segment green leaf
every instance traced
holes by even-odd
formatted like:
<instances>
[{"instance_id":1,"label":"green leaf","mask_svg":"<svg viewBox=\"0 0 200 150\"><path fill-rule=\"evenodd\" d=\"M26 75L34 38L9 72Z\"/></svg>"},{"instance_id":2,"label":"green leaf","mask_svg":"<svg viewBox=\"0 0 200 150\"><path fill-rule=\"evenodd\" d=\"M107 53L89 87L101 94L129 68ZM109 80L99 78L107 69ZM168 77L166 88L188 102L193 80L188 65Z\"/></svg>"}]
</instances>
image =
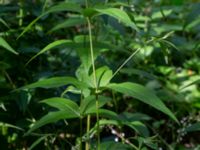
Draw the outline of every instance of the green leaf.
<instances>
[{"instance_id":1,"label":"green leaf","mask_svg":"<svg viewBox=\"0 0 200 150\"><path fill-rule=\"evenodd\" d=\"M186 26L185 29L185 30L189 32L190 31L196 27L199 26L200 22L200 16L198 17L193 21Z\"/></svg>"},{"instance_id":2,"label":"green leaf","mask_svg":"<svg viewBox=\"0 0 200 150\"><path fill-rule=\"evenodd\" d=\"M28 150L33 150L31 149L35 148L35 146L36 146L41 142L46 139L49 135L44 135L46 136L43 136L39 138L32 144Z\"/></svg>"},{"instance_id":3,"label":"green leaf","mask_svg":"<svg viewBox=\"0 0 200 150\"><path fill-rule=\"evenodd\" d=\"M74 117L80 117L80 114L79 107L76 103L71 100L63 98L57 97L53 97L55 98L51 98L43 100L41 102L53 107L54 107L62 111L65 111L69 113L70 114L74 114Z\"/></svg>"},{"instance_id":4,"label":"green leaf","mask_svg":"<svg viewBox=\"0 0 200 150\"><path fill-rule=\"evenodd\" d=\"M200 79L198 79L180 88L180 90L182 90L186 88L195 84L199 84L200 83Z\"/></svg>"},{"instance_id":5,"label":"green leaf","mask_svg":"<svg viewBox=\"0 0 200 150\"><path fill-rule=\"evenodd\" d=\"M39 52L30 59L26 64L27 65L34 59L38 56L51 49L64 44L70 43L73 41L69 40L58 40L56 41L55 41L49 44L45 47Z\"/></svg>"},{"instance_id":6,"label":"green leaf","mask_svg":"<svg viewBox=\"0 0 200 150\"><path fill-rule=\"evenodd\" d=\"M56 4L58 5L53 6L50 8L45 12L44 13L44 14L55 13L53 12L67 11L76 12L80 13L82 10L82 9L79 4L67 2L63 2L65 3Z\"/></svg>"},{"instance_id":7,"label":"green leaf","mask_svg":"<svg viewBox=\"0 0 200 150\"><path fill-rule=\"evenodd\" d=\"M70 111L62 111L64 110L61 111L51 112L41 118L40 120L36 121L36 122L30 130L28 130L28 131L25 135L25 136L29 134L33 131L45 125L51 123L59 121L57 120L66 119L77 118L77 115L73 113Z\"/></svg>"},{"instance_id":8,"label":"green leaf","mask_svg":"<svg viewBox=\"0 0 200 150\"><path fill-rule=\"evenodd\" d=\"M132 122L127 122L123 124L125 124L136 131L136 132L145 137L148 137L149 135L149 131L147 127L145 126L146 125L139 121L134 121Z\"/></svg>"},{"instance_id":9,"label":"green leaf","mask_svg":"<svg viewBox=\"0 0 200 150\"><path fill-rule=\"evenodd\" d=\"M128 121L128 122L137 121L144 121L142 120L146 121L151 120L151 117L145 114L141 113L137 113L123 112L123 113L119 115L121 116L119 116L121 120Z\"/></svg>"},{"instance_id":10,"label":"green leaf","mask_svg":"<svg viewBox=\"0 0 200 150\"><path fill-rule=\"evenodd\" d=\"M96 75L98 87L103 87L107 85L107 83L108 85L111 79L113 74L111 69L110 71L110 69L106 66L102 66L104 67L99 68L95 71L96 73ZM93 79L93 75L94 77L93 73L91 76L90 74L90 81L94 80ZM93 87L95 87L94 83L93 82Z\"/></svg>"},{"instance_id":11,"label":"green leaf","mask_svg":"<svg viewBox=\"0 0 200 150\"><path fill-rule=\"evenodd\" d=\"M63 11L67 11L78 12L80 13L82 9L81 8L80 6L74 3L70 3L68 2L66 3L61 3L57 5L53 6L47 10L47 11L43 13L35 19L27 26L25 28L22 32L18 37L17 39L18 39L22 36L28 31L29 31L34 24L40 19L46 15L50 13L53 13Z\"/></svg>"},{"instance_id":12,"label":"green leaf","mask_svg":"<svg viewBox=\"0 0 200 150\"><path fill-rule=\"evenodd\" d=\"M76 17L72 18L70 18L61 23L58 24L49 31L50 33L60 29L66 28L79 25L85 24L86 22L85 18L78 17L74 18Z\"/></svg>"},{"instance_id":13,"label":"green leaf","mask_svg":"<svg viewBox=\"0 0 200 150\"><path fill-rule=\"evenodd\" d=\"M122 73L130 75L128 76L137 75L143 77L145 77L152 80L155 79L156 79L156 77L149 73L139 69L128 68L124 68L119 71Z\"/></svg>"},{"instance_id":14,"label":"green leaf","mask_svg":"<svg viewBox=\"0 0 200 150\"><path fill-rule=\"evenodd\" d=\"M132 22L130 18L125 11L122 10L117 8L107 8L103 9L95 9L96 11L100 13L100 15L103 14L110 16L116 19L125 24L125 25L130 27L136 30L137 32L138 30L138 29L135 24L136 23Z\"/></svg>"},{"instance_id":15,"label":"green leaf","mask_svg":"<svg viewBox=\"0 0 200 150\"><path fill-rule=\"evenodd\" d=\"M116 84L116 83L108 85L107 87L113 90L121 93L126 94L135 98L157 109L171 117L174 120L178 123L178 121L176 117L174 115L165 105L153 92L153 91L150 90L141 85L135 83L125 82L126 83L122 83Z\"/></svg>"},{"instance_id":16,"label":"green leaf","mask_svg":"<svg viewBox=\"0 0 200 150\"><path fill-rule=\"evenodd\" d=\"M83 83L84 82L79 81L76 79L72 77L53 77L51 78L40 80L36 82L25 86L18 89L19 90L26 89L41 88L53 88L63 86L68 84L72 84L76 86L78 88L83 89L88 87Z\"/></svg>"},{"instance_id":17,"label":"green leaf","mask_svg":"<svg viewBox=\"0 0 200 150\"><path fill-rule=\"evenodd\" d=\"M1 23L9 29L10 29L9 25L1 18L0 19L0 23Z\"/></svg>"},{"instance_id":18,"label":"green leaf","mask_svg":"<svg viewBox=\"0 0 200 150\"><path fill-rule=\"evenodd\" d=\"M96 100L94 95L92 96L90 96L84 99L80 107L81 114L86 115L91 113L95 113L96 111ZM102 96L100 96L98 97L99 103L99 108L103 106L109 101L111 100L110 98Z\"/></svg>"},{"instance_id":19,"label":"green leaf","mask_svg":"<svg viewBox=\"0 0 200 150\"><path fill-rule=\"evenodd\" d=\"M186 133L187 132L191 132L200 131L200 122L196 122L198 123L195 123L185 128Z\"/></svg>"},{"instance_id":20,"label":"green leaf","mask_svg":"<svg viewBox=\"0 0 200 150\"><path fill-rule=\"evenodd\" d=\"M100 149L105 150L132 150L133 148L126 144L121 143L119 142L109 141L105 141L107 142L102 142L100 146Z\"/></svg>"},{"instance_id":21,"label":"green leaf","mask_svg":"<svg viewBox=\"0 0 200 150\"><path fill-rule=\"evenodd\" d=\"M23 131L25 130L17 126L10 124L2 122L0 122L0 127L4 127L2 126L15 129L22 131Z\"/></svg>"},{"instance_id":22,"label":"green leaf","mask_svg":"<svg viewBox=\"0 0 200 150\"><path fill-rule=\"evenodd\" d=\"M106 109L99 109L99 114L102 118L103 117L115 120L120 120L118 115L114 112ZM95 113L92 113L96 115L96 111Z\"/></svg>"},{"instance_id":23,"label":"green leaf","mask_svg":"<svg viewBox=\"0 0 200 150\"><path fill-rule=\"evenodd\" d=\"M17 53L5 40L1 37L0 38L0 46L4 48L10 52L12 52L14 54L18 55L18 51Z\"/></svg>"}]
</instances>

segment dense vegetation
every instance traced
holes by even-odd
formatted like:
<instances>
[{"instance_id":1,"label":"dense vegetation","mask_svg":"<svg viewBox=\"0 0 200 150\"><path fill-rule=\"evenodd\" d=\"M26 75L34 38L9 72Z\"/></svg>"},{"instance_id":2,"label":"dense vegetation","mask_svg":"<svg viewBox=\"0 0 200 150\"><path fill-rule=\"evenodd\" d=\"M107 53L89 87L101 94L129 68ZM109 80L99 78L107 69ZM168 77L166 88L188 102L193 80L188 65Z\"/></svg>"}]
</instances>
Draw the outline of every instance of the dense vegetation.
<instances>
[{"instance_id":1,"label":"dense vegetation","mask_svg":"<svg viewBox=\"0 0 200 150\"><path fill-rule=\"evenodd\" d=\"M81 149L90 150L152 150L200 150L200 143L200 89L199 85L200 80L200 3L196 0L103 0L1 0L0 5L0 149L7 150L45 149L50 150L72 150Z\"/></svg>"}]
</instances>

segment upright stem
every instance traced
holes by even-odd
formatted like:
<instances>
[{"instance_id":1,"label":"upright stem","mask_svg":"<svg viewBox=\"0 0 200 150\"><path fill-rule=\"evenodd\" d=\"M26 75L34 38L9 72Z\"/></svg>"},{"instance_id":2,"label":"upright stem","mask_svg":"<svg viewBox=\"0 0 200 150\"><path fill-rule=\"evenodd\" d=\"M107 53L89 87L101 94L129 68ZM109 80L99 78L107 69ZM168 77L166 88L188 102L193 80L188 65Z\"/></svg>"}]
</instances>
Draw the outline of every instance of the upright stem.
<instances>
[{"instance_id":1,"label":"upright stem","mask_svg":"<svg viewBox=\"0 0 200 150\"><path fill-rule=\"evenodd\" d=\"M83 126L82 122L82 118L80 118L80 150L82 150L82 124Z\"/></svg>"},{"instance_id":2,"label":"upright stem","mask_svg":"<svg viewBox=\"0 0 200 150\"><path fill-rule=\"evenodd\" d=\"M24 10L23 11L24 4L24 0L20 0L19 3L20 8L19 11L19 26L22 26L23 24Z\"/></svg>"},{"instance_id":3,"label":"upright stem","mask_svg":"<svg viewBox=\"0 0 200 150\"><path fill-rule=\"evenodd\" d=\"M80 150L82 150L82 141L83 127L83 119L81 115L80 122ZM81 89L81 94L80 107L82 105L83 101L83 92Z\"/></svg>"},{"instance_id":4,"label":"upright stem","mask_svg":"<svg viewBox=\"0 0 200 150\"><path fill-rule=\"evenodd\" d=\"M88 17L87 20L89 33L90 49L91 59L93 74L93 82L95 87L96 103L96 111L97 127L97 150L100 150L100 136L99 132L100 134L99 129L99 112L98 107L99 109L98 94L98 87L97 83L95 67L94 58L94 52L93 48L92 33L90 20Z\"/></svg>"},{"instance_id":5,"label":"upright stem","mask_svg":"<svg viewBox=\"0 0 200 150\"><path fill-rule=\"evenodd\" d=\"M89 136L90 126L90 118L91 120L90 115L88 115L87 118L87 130L86 128L87 136L87 140L89 140ZM89 150L89 142L87 141L85 146L85 150Z\"/></svg>"}]
</instances>

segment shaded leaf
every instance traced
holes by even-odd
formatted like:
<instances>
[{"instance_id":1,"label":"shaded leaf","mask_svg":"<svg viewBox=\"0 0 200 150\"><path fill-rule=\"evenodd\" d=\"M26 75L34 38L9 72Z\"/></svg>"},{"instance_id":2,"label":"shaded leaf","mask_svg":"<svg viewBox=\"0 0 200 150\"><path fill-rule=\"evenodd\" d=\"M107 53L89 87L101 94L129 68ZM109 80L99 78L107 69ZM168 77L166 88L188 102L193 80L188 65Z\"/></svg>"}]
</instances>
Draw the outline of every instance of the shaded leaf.
<instances>
[{"instance_id":1,"label":"shaded leaf","mask_svg":"<svg viewBox=\"0 0 200 150\"><path fill-rule=\"evenodd\" d=\"M99 109L99 114L102 118L103 117L115 120L119 120L119 119L118 115L114 112L106 109Z\"/></svg>"},{"instance_id":2,"label":"shaded leaf","mask_svg":"<svg viewBox=\"0 0 200 150\"><path fill-rule=\"evenodd\" d=\"M40 80L36 82L25 86L18 89L19 90L26 89L41 88L53 88L63 86L68 84L72 84L79 88L83 89L87 87L85 84L72 77L53 77L51 78Z\"/></svg>"},{"instance_id":3,"label":"shaded leaf","mask_svg":"<svg viewBox=\"0 0 200 150\"><path fill-rule=\"evenodd\" d=\"M27 65L28 64L34 59L38 56L51 49L64 44L70 43L73 41L69 40L59 40L55 41L49 44L45 47L39 52L30 59L26 64Z\"/></svg>"},{"instance_id":4,"label":"shaded leaf","mask_svg":"<svg viewBox=\"0 0 200 150\"><path fill-rule=\"evenodd\" d=\"M47 10L47 11L43 13L35 19L27 26L26 26L22 32L18 37L17 39L18 39L22 36L28 31L29 31L34 24L40 19L46 15L50 13L58 12L63 11L68 11L77 12L81 12L81 9L79 5L78 4L66 2L67 3L61 3L57 5L53 6Z\"/></svg>"},{"instance_id":5,"label":"shaded leaf","mask_svg":"<svg viewBox=\"0 0 200 150\"><path fill-rule=\"evenodd\" d=\"M200 131L200 122L196 122L198 123L195 123L185 128L186 133L187 132L191 132Z\"/></svg>"},{"instance_id":6,"label":"shaded leaf","mask_svg":"<svg viewBox=\"0 0 200 150\"><path fill-rule=\"evenodd\" d=\"M107 142L102 142L100 146L100 149L105 150L132 150L133 148L126 144L121 143L112 141L105 141Z\"/></svg>"},{"instance_id":7,"label":"shaded leaf","mask_svg":"<svg viewBox=\"0 0 200 150\"><path fill-rule=\"evenodd\" d=\"M12 128L22 131L23 131L25 130L19 127L8 123L0 122L0 127L6 126L4 127Z\"/></svg>"},{"instance_id":8,"label":"shaded leaf","mask_svg":"<svg viewBox=\"0 0 200 150\"><path fill-rule=\"evenodd\" d=\"M125 123L125 124L136 131L136 132L145 137L148 137L150 134L148 128L145 126L146 125L139 121L132 121L134 122L129 122Z\"/></svg>"},{"instance_id":9,"label":"shaded leaf","mask_svg":"<svg viewBox=\"0 0 200 150\"><path fill-rule=\"evenodd\" d=\"M63 22L58 24L49 31L49 32L53 32L57 30L70 27L79 25L83 24L87 23L86 22L85 18L77 17L75 18L70 18Z\"/></svg>"},{"instance_id":10,"label":"shaded leaf","mask_svg":"<svg viewBox=\"0 0 200 150\"><path fill-rule=\"evenodd\" d=\"M92 96L90 96L84 99L80 107L80 110L83 115L84 115L96 112L96 99L94 95ZM102 96L100 96L98 97L99 103L99 108L106 104L107 102L111 100L110 98Z\"/></svg>"},{"instance_id":11,"label":"shaded leaf","mask_svg":"<svg viewBox=\"0 0 200 150\"><path fill-rule=\"evenodd\" d=\"M46 139L49 135L44 135L46 136L43 136L39 138L32 144L28 150L32 150L34 148L41 142Z\"/></svg>"},{"instance_id":12,"label":"shaded leaf","mask_svg":"<svg viewBox=\"0 0 200 150\"><path fill-rule=\"evenodd\" d=\"M34 124L32 128L29 130L28 131L25 135L27 135L31 133L33 131L45 125L51 123L59 121L57 120L66 119L77 118L77 115L69 111L62 111L64 110L61 111L51 112L44 116Z\"/></svg>"}]
</instances>

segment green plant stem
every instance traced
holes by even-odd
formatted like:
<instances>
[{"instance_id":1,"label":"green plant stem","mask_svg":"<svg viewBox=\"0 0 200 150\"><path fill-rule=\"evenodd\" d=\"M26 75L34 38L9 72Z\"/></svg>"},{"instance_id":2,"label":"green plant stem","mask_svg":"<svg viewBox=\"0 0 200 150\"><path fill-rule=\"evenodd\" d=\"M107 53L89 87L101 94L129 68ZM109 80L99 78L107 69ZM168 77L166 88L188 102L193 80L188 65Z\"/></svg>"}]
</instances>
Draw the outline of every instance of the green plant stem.
<instances>
[{"instance_id":1,"label":"green plant stem","mask_svg":"<svg viewBox=\"0 0 200 150\"><path fill-rule=\"evenodd\" d=\"M99 106L98 95L96 92L96 112L97 126L97 150L100 150L100 130L99 117L99 108L98 110Z\"/></svg>"},{"instance_id":2,"label":"green plant stem","mask_svg":"<svg viewBox=\"0 0 200 150\"><path fill-rule=\"evenodd\" d=\"M90 116L89 114L87 117L87 130L86 128L87 136L87 140L89 140L89 136L90 126L90 119L91 121ZM85 146L85 150L89 150L89 141L87 141Z\"/></svg>"},{"instance_id":3,"label":"green plant stem","mask_svg":"<svg viewBox=\"0 0 200 150\"><path fill-rule=\"evenodd\" d=\"M23 8L24 4L24 0L20 0L19 3L20 7L19 12L19 26L22 26L23 24L23 20L24 12Z\"/></svg>"},{"instance_id":4,"label":"green plant stem","mask_svg":"<svg viewBox=\"0 0 200 150\"><path fill-rule=\"evenodd\" d=\"M92 33L90 20L88 17L87 20L89 33L89 37L90 49L91 59L93 74L93 82L95 87L96 103L96 111L97 127L97 150L100 150L100 139L99 124L99 112L98 107L99 109L98 94L98 88L96 76L96 72L94 60L94 52L93 48Z\"/></svg>"},{"instance_id":5,"label":"green plant stem","mask_svg":"<svg viewBox=\"0 0 200 150\"><path fill-rule=\"evenodd\" d=\"M83 131L82 127L83 123L82 122L82 118L80 118L80 150L82 150L82 129Z\"/></svg>"},{"instance_id":6,"label":"green plant stem","mask_svg":"<svg viewBox=\"0 0 200 150\"><path fill-rule=\"evenodd\" d=\"M81 115L80 122L80 150L82 150L82 141L83 127L83 119ZM83 92L81 89L81 93L80 106L81 106L83 102Z\"/></svg>"},{"instance_id":7,"label":"green plant stem","mask_svg":"<svg viewBox=\"0 0 200 150\"><path fill-rule=\"evenodd\" d=\"M132 58L134 56L141 50L141 48L137 48L139 49L135 49L137 50L133 52L122 64L123 65L120 65L118 69L113 73L115 74L113 74L111 79L125 66Z\"/></svg>"}]
</instances>

